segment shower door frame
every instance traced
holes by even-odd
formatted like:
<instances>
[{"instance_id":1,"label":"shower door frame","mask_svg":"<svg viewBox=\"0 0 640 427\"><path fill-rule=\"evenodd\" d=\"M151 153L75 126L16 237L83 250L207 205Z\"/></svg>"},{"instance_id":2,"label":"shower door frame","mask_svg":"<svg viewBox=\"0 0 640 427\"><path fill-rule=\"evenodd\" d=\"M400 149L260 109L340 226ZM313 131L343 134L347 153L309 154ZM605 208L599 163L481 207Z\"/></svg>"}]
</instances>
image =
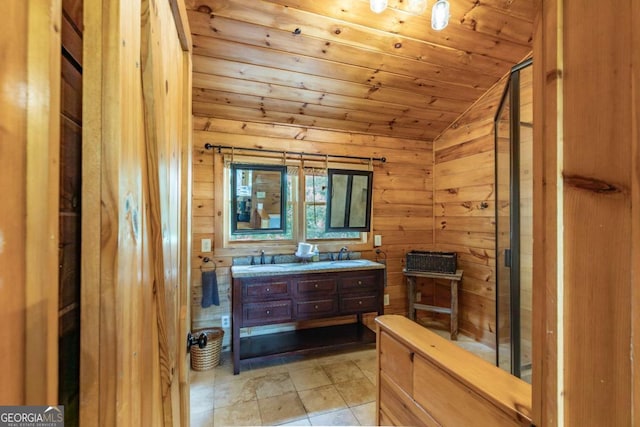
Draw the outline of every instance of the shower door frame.
<instances>
[{"instance_id":1,"label":"shower door frame","mask_svg":"<svg viewBox=\"0 0 640 427\"><path fill-rule=\"evenodd\" d=\"M494 120L495 157L495 203L496 273L496 366L500 366L500 296L499 287L500 257L498 251L499 234L498 159L498 131L502 113L507 101L509 105L509 156L510 160L509 173L509 205L510 213L509 217L510 235L509 255L505 255L505 262L508 262L509 273L510 327L510 341L511 373L520 379L522 373L521 354L521 328L520 315L521 309L520 278L521 274L520 253L520 177L519 173L520 159L520 70L532 65L534 59L530 58L513 67L501 98Z\"/></svg>"}]
</instances>

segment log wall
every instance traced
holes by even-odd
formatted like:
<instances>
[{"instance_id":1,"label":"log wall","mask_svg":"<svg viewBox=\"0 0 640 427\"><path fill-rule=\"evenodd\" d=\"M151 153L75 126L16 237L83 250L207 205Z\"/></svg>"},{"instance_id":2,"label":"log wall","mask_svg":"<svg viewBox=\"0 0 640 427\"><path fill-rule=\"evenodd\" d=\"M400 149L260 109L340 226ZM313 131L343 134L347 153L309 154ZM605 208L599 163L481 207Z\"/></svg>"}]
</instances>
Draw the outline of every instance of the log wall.
<instances>
[{"instance_id":1,"label":"log wall","mask_svg":"<svg viewBox=\"0 0 640 427\"><path fill-rule=\"evenodd\" d=\"M407 313L406 287L402 271L406 252L413 249L432 249L433 236L432 167L433 160L432 143L425 141L331 131L294 126L273 125L199 117L195 117L193 123L194 134L193 213L192 304L194 328L220 325L221 315L231 315L230 268L232 257L258 254L259 250L230 250L220 247L222 214L216 207L221 190L220 156L203 148L205 143L269 149L358 156L387 157L387 163L374 166L373 234L382 234L382 248L387 257L387 292L390 297L390 305L385 307L385 313ZM203 309L201 305L201 267L204 256L214 259L217 269L221 305ZM267 253L293 254L296 245L285 245L280 248L268 249ZM201 240L207 238L214 242L211 252L201 252ZM361 252L364 258L375 259L373 248ZM230 329L225 332L224 346L229 345ZM320 243L320 252L326 251Z\"/></svg>"},{"instance_id":2,"label":"log wall","mask_svg":"<svg viewBox=\"0 0 640 427\"><path fill-rule=\"evenodd\" d=\"M434 142L434 229L436 246L440 250L458 252L458 266L464 273L459 292L459 328L465 333L491 346L495 346L495 238L494 117L504 89L505 78L491 89ZM443 282L435 288L436 304L445 306L449 304L448 284Z\"/></svg>"}]
</instances>

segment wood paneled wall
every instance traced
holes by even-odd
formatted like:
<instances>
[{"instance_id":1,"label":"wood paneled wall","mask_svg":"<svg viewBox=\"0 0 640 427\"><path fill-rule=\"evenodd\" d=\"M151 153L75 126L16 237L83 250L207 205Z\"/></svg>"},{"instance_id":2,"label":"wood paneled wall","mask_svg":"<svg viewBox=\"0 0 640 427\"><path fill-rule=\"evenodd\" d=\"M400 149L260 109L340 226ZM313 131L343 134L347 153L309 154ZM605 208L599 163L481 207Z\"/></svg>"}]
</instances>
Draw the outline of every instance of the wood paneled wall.
<instances>
[{"instance_id":1,"label":"wood paneled wall","mask_svg":"<svg viewBox=\"0 0 640 427\"><path fill-rule=\"evenodd\" d=\"M186 337L180 329L181 316L187 312L180 298L188 282L181 282L182 271L190 267L182 251L181 240L190 234L184 231L184 199L188 193L189 168L183 169L183 156L190 156L190 54L184 51L176 20L181 18L171 7L175 2L150 0L122 1L85 0L83 127L82 274L82 337L80 426L107 425L188 425L188 410L180 396L186 370Z\"/></svg>"},{"instance_id":2,"label":"wood paneled wall","mask_svg":"<svg viewBox=\"0 0 640 427\"><path fill-rule=\"evenodd\" d=\"M636 1L622 3L613 8L602 8L597 4L551 0L541 2L540 20L534 47L536 65L534 81L536 125L534 129L534 328L534 424L543 426L584 425L635 426L640 424L638 336L640 300L640 166L639 115L640 95L638 83L640 74L640 3Z\"/></svg>"},{"instance_id":3,"label":"wood paneled wall","mask_svg":"<svg viewBox=\"0 0 640 427\"><path fill-rule=\"evenodd\" d=\"M459 327L465 333L491 346L495 346L495 207L494 172L495 163L494 146L494 117L504 89L505 78L482 97L446 131L434 143L434 223L435 243L439 250L458 252L458 266L465 272L459 291ZM436 303L446 306L449 302L448 284L444 282L436 290Z\"/></svg>"},{"instance_id":4,"label":"wood paneled wall","mask_svg":"<svg viewBox=\"0 0 640 427\"><path fill-rule=\"evenodd\" d=\"M3 54L0 76L3 86L0 96L0 114L2 118L0 129L0 191L4 198L0 206L0 379L0 405L57 405L58 364L58 253L60 102L60 13L62 8L59 0L33 2L8 2L3 9L4 22L0 30L0 50Z\"/></svg>"},{"instance_id":5,"label":"wood paneled wall","mask_svg":"<svg viewBox=\"0 0 640 427\"><path fill-rule=\"evenodd\" d=\"M406 252L415 249L431 249L433 238L432 144L427 141L404 139L331 131L295 126L274 125L199 117L195 117L193 122L194 136L193 213L193 254L192 307L194 328L220 325L220 315L231 315L229 267L233 256L256 255L259 251L228 250L214 246L211 253L200 252L202 239L218 240L216 234L221 233L222 213L215 210L215 199L222 197L217 191L216 180L223 175L214 168L214 152L203 148L205 143L269 149L358 156L387 157L387 163L374 166L373 233L383 235L381 249L387 256L387 292L390 297L390 305L385 307L385 313L407 313L406 287L402 270ZM213 258L217 265L221 305L201 309L201 276L200 267L204 256ZM289 245L266 253L294 254L295 246ZM365 258L376 259L373 249L362 252ZM228 345L231 332L227 329L224 344ZM320 252L326 251L320 243Z\"/></svg>"}]
</instances>

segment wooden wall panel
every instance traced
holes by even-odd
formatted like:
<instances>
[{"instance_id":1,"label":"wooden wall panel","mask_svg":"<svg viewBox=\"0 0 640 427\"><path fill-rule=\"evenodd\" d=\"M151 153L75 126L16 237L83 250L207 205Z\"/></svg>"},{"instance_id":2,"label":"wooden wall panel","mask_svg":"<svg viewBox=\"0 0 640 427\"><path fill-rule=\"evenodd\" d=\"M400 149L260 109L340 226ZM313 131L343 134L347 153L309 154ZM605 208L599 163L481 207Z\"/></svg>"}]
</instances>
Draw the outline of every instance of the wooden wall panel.
<instances>
[{"instance_id":1,"label":"wooden wall panel","mask_svg":"<svg viewBox=\"0 0 640 427\"><path fill-rule=\"evenodd\" d=\"M536 125L534 132L534 341L534 367L534 412L536 425L640 425L638 396L638 312L639 218L638 84L640 38L638 32L639 2L628 2L606 11L591 5L551 0L543 2L534 56L540 59L541 70L535 71L534 90L546 107L540 110L535 102ZM586 44L591 49L579 51Z\"/></svg>"},{"instance_id":2,"label":"wooden wall panel","mask_svg":"<svg viewBox=\"0 0 640 427\"><path fill-rule=\"evenodd\" d=\"M181 252L184 229L182 218L187 195L182 162L185 147L190 150L190 114L188 110L190 77L189 56L184 54L169 2L148 0L128 1L85 0L83 144L83 247L82 292L81 425L188 425L188 412L181 419L181 410L185 407L179 391L188 392L184 384L186 352L181 324L187 311L179 305L187 283L180 283L182 258L188 269L189 259Z\"/></svg>"},{"instance_id":3,"label":"wooden wall panel","mask_svg":"<svg viewBox=\"0 0 640 427\"><path fill-rule=\"evenodd\" d=\"M495 188L494 169L495 165L493 121L503 90L505 79L491 89L434 142L434 231L436 248L459 252L458 263L464 274L459 293L460 314L459 318L461 331L491 346L495 346ZM443 294L439 303L445 305L449 304L448 295Z\"/></svg>"},{"instance_id":4,"label":"wooden wall panel","mask_svg":"<svg viewBox=\"0 0 640 427\"><path fill-rule=\"evenodd\" d=\"M381 157L387 157L387 163L374 166L373 233L383 235L383 250L387 257L387 292L390 297L390 305L384 308L387 313L407 313L406 288L402 269L406 252L415 249L431 249L433 240L433 157L432 144L427 141L382 137L291 126L268 125L257 123L196 117L194 121L193 236L192 303L194 328L220 325L220 316L231 314L229 268L233 256L255 255L255 250L228 250L218 247L207 253L200 252L202 238L208 238L220 242L220 221L215 199L222 196L217 193L221 176L214 163L214 152L202 149L205 143L316 153ZM204 309L200 307L201 289L199 268L205 256L213 258L218 266L217 270L221 304ZM289 246L268 249L267 253L292 254L296 248ZM364 258L375 259L375 252L371 249L362 252ZM225 347L230 341L230 331L226 332L224 342Z\"/></svg>"},{"instance_id":5,"label":"wooden wall panel","mask_svg":"<svg viewBox=\"0 0 640 427\"><path fill-rule=\"evenodd\" d=\"M543 99L556 108L539 111L544 132L536 135L536 143L542 146L533 159L541 161L544 181L538 183L540 205L534 204L534 221L537 214L545 221L536 221L534 231L535 259L536 279L544 283L541 315L536 313L537 337L542 347L539 357L543 363L549 360L556 366L543 365L543 376L535 384L542 384L541 395L553 397L539 401L543 409L541 423L564 425L637 425L637 408L632 405L634 374L632 366L633 319L638 317L630 300L637 288L637 267L632 256L639 243L631 239L638 220L633 194L637 192L637 130L634 125L638 109L631 94L637 83L633 78L632 55L639 47L633 37L638 18L630 1L607 11L593 5L552 1L543 3L542 24L545 31L536 53L542 60L543 70L536 75ZM586 45L591 47L587 50L579 50Z\"/></svg>"},{"instance_id":6,"label":"wooden wall panel","mask_svg":"<svg viewBox=\"0 0 640 427\"><path fill-rule=\"evenodd\" d=\"M0 30L0 49L3 53L0 77L4 88L0 94L0 112L2 119L0 134L0 189L4 200L0 207L0 374L3 384L0 391L0 401L4 405L57 404L58 368L58 252L60 104L60 51L61 3L56 0L35 2L10 2L4 5L3 16L6 21ZM30 337L38 337L38 348L31 352L25 339Z\"/></svg>"},{"instance_id":7,"label":"wooden wall panel","mask_svg":"<svg viewBox=\"0 0 640 427\"><path fill-rule=\"evenodd\" d=\"M14 97L20 94L4 91L0 93L0 107L4 124L0 130L2 137L2 154L0 158L0 189L7 201L0 205L0 314L2 320L0 328L0 373L4 386L0 388L0 400L5 404L24 404L25 385L23 381L25 370L24 352L27 346L23 339L26 327L25 308L25 259L24 218L26 214L26 206L24 201L26 190L26 157L24 147L26 140L26 105L16 103ZM8 23L0 28L0 47L8 59L4 61L0 71L1 81L12 81L16 88L18 84L26 85L27 75L27 47L25 38L14 39L15 34L28 31L26 24L28 6L14 1L3 13ZM9 282L16 286L8 286ZM15 343L14 347L7 343Z\"/></svg>"}]
</instances>

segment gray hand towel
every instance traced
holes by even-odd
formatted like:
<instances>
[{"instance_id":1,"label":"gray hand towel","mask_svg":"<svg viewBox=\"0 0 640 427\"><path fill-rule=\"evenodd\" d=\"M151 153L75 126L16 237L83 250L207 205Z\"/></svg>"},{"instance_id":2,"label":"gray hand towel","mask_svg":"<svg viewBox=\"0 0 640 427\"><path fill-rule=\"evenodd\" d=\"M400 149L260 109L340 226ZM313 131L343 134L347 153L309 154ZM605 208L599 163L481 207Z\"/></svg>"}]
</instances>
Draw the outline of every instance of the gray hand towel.
<instances>
[{"instance_id":1,"label":"gray hand towel","mask_svg":"<svg viewBox=\"0 0 640 427\"><path fill-rule=\"evenodd\" d=\"M217 276L215 270L213 271L204 271L202 274L202 297L201 304L202 308L206 308L212 305L220 306L219 298L219 294L217 280Z\"/></svg>"}]
</instances>

